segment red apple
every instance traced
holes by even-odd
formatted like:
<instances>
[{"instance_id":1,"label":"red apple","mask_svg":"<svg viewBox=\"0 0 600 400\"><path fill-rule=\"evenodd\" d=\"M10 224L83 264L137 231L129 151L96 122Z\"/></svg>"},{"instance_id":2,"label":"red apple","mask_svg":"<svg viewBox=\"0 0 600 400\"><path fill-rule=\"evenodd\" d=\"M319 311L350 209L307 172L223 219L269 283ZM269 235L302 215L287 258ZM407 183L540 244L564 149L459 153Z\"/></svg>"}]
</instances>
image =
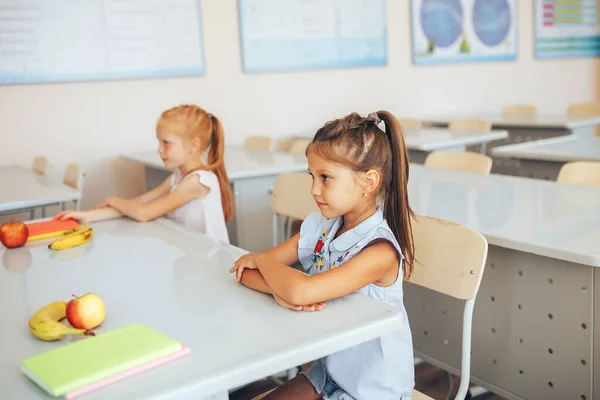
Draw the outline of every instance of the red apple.
<instances>
[{"instance_id":1,"label":"red apple","mask_svg":"<svg viewBox=\"0 0 600 400\"><path fill-rule=\"evenodd\" d=\"M29 232L26 224L22 222L11 222L13 221L4 223L0 227L0 241L5 247L10 248L15 248L23 246L26 243L29 236Z\"/></svg>"},{"instance_id":2,"label":"red apple","mask_svg":"<svg viewBox=\"0 0 600 400\"><path fill-rule=\"evenodd\" d=\"M96 328L105 320L106 310L103 300L96 293L89 293L79 297L77 297L68 302L66 309L66 315L69 322L74 328L90 330Z\"/></svg>"}]
</instances>

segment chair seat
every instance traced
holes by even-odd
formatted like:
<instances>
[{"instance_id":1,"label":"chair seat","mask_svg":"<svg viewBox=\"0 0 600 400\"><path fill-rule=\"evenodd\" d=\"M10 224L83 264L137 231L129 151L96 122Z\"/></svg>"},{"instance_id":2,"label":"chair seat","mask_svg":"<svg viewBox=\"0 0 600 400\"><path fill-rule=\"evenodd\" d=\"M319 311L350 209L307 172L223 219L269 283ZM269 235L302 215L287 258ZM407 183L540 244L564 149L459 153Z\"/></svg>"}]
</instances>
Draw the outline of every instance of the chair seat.
<instances>
[{"instance_id":1,"label":"chair seat","mask_svg":"<svg viewBox=\"0 0 600 400\"><path fill-rule=\"evenodd\" d=\"M412 395L412 400L434 400L434 399L422 393L415 390L413 390Z\"/></svg>"}]
</instances>

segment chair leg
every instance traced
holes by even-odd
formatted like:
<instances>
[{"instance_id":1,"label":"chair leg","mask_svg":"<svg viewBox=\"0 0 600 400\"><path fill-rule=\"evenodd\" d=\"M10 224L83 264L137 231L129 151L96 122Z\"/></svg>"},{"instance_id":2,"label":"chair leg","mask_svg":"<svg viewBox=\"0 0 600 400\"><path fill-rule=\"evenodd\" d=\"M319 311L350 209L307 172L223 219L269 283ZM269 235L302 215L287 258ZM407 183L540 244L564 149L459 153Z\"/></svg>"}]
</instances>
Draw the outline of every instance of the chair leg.
<instances>
[{"instance_id":1,"label":"chair leg","mask_svg":"<svg viewBox=\"0 0 600 400\"><path fill-rule=\"evenodd\" d=\"M44 206L43 208L42 206L41 211L42 218L46 218L46 211Z\"/></svg>"},{"instance_id":2,"label":"chair leg","mask_svg":"<svg viewBox=\"0 0 600 400\"><path fill-rule=\"evenodd\" d=\"M445 398L445 400L450 400L452 393L454 389L454 380L452 374L447 371L445 371L447 377L449 382L449 388Z\"/></svg>"},{"instance_id":3,"label":"chair leg","mask_svg":"<svg viewBox=\"0 0 600 400\"><path fill-rule=\"evenodd\" d=\"M35 210L33 207L30 211L30 220L34 220L35 218Z\"/></svg>"}]
</instances>

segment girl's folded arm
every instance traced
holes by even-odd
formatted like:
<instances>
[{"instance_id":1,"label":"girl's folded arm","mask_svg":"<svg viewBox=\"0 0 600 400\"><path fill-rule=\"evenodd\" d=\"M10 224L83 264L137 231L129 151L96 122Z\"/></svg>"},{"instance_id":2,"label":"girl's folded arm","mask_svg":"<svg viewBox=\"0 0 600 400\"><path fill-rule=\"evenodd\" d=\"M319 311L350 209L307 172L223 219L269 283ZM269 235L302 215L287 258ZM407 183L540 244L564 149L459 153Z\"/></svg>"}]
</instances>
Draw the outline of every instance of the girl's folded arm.
<instances>
[{"instance_id":1,"label":"girl's folded arm","mask_svg":"<svg viewBox=\"0 0 600 400\"><path fill-rule=\"evenodd\" d=\"M267 285L283 299L293 304L300 305L314 304L341 297L355 292L363 287L380 280L388 274L393 273L399 274L398 267L399 260L397 251L392 244L386 241L380 241L366 248L339 267L325 272L310 276L299 273L295 270L288 268L281 268L281 263L268 254L264 253L259 256L256 261L258 269L264 278Z\"/></svg>"}]
</instances>

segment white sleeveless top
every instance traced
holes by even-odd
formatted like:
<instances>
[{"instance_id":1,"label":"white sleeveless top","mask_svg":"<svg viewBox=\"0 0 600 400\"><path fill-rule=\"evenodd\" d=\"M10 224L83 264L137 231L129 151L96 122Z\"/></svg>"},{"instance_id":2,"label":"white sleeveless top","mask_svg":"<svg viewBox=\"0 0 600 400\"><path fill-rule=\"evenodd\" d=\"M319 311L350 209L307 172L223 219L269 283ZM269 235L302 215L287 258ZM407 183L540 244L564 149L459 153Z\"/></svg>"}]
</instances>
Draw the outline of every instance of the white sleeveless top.
<instances>
[{"instance_id":1,"label":"white sleeveless top","mask_svg":"<svg viewBox=\"0 0 600 400\"><path fill-rule=\"evenodd\" d=\"M197 175L200 183L210 189L209 193L202 199L195 199L168 213L167 217L172 220L199 232L204 233L222 242L229 243L229 238L223 211L221 199L220 185L217 177L213 172L204 170L200 170L190 173L193 175ZM182 179L181 171L178 170L170 177L171 191L175 189Z\"/></svg>"}]
</instances>

